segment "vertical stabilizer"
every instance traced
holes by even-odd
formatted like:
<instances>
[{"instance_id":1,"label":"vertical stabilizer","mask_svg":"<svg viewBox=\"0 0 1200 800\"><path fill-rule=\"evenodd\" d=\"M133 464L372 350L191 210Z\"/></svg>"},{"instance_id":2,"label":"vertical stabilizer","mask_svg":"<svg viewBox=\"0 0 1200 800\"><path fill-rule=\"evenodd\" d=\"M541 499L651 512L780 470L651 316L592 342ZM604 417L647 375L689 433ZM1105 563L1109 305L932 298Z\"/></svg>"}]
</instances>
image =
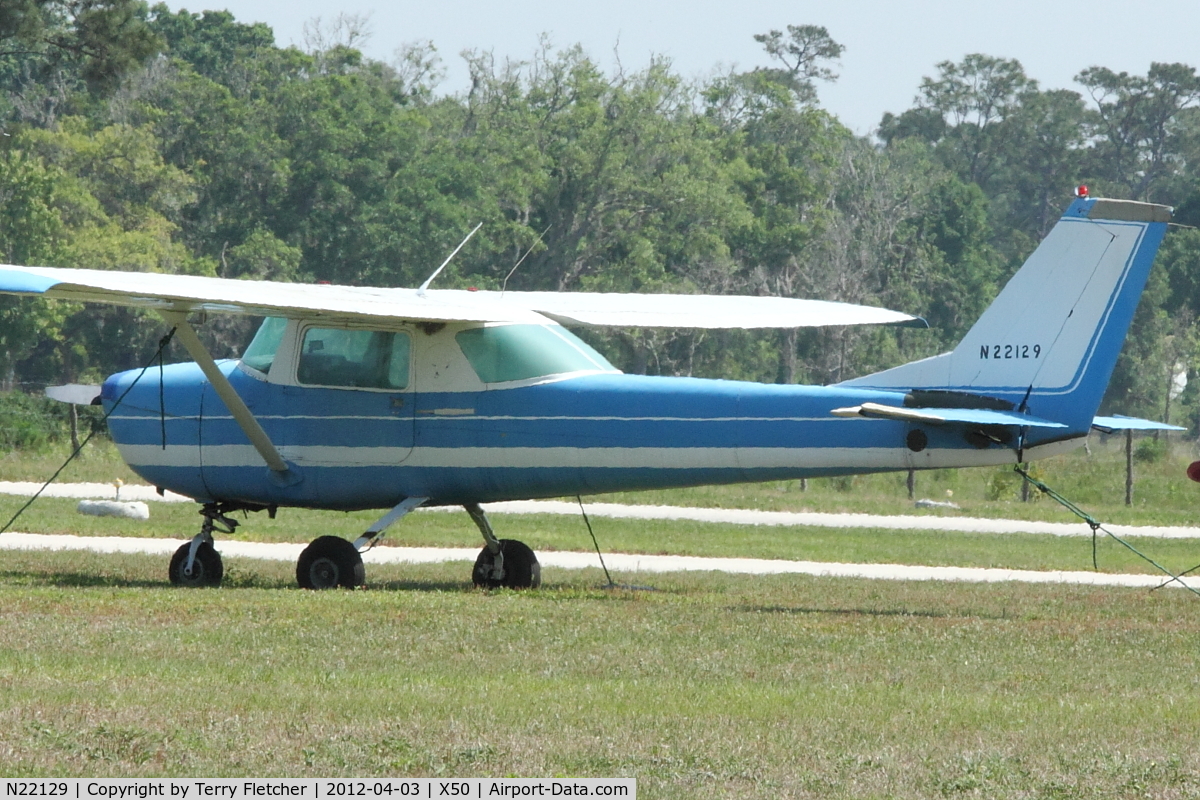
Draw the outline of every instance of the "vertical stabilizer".
<instances>
[{"instance_id":1,"label":"vertical stabilizer","mask_svg":"<svg viewBox=\"0 0 1200 800\"><path fill-rule=\"evenodd\" d=\"M840 384L866 388L937 390L1003 398L1038 416L1067 423L1072 430L1086 430L1100 404L1171 214L1169 207L1130 201L1081 198L1077 199L953 351Z\"/></svg>"}]
</instances>

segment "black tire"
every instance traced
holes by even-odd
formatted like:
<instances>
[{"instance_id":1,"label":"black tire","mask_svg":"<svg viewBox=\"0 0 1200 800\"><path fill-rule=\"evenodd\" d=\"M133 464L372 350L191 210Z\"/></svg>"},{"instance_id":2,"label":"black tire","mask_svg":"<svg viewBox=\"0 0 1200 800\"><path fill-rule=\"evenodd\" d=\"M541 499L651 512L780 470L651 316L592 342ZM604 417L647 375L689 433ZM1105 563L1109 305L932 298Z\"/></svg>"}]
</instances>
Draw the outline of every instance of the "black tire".
<instances>
[{"instance_id":1,"label":"black tire","mask_svg":"<svg viewBox=\"0 0 1200 800\"><path fill-rule=\"evenodd\" d=\"M350 541L334 536L322 536L310 543L301 554L297 563L297 580L300 587L306 589L356 588L365 584L365 571L361 556Z\"/></svg>"},{"instance_id":2,"label":"black tire","mask_svg":"<svg viewBox=\"0 0 1200 800\"><path fill-rule=\"evenodd\" d=\"M472 579L475 587L521 589L538 588L541 582L540 565L534 552L525 544L517 540L501 539L498 545L503 556L504 576L499 580L492 579L493 553L485 546L476 561L472 574Z\"/></svg>"},{"instance_id":3,"label":"black tire","mask_svg":"<svg viewBox=\"0 0 1200 800\"><path fill-rule=\"evenodd\" d=\"M184 572L191 543L189 542L179 547L172 557L169 566L169 578L172 585L188 587L218 587L223 579L223 563L220 555L209 542L202 543L197 549L191 576Z\"/></svg>"}]
</instances>

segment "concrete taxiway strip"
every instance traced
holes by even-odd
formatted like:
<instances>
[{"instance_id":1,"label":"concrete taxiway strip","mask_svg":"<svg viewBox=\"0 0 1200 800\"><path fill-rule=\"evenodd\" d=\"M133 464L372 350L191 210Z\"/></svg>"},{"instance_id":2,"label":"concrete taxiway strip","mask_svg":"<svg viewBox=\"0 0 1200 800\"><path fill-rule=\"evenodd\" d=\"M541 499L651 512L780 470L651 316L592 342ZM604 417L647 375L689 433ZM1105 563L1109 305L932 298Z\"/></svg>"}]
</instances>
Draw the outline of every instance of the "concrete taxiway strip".
<instances>
[{"instance_id":1,"label":"concrete taxiway strip","mask_svg":"<svg viewBox=\"0 0 1200 800\"><path fill-rule=\"evenodd\" d=\"M676 520L747 525L841 528L875 528L893 530L918 530L999 534L1026 533L1060 536L1091 536L1091 529L1083 522L1064 523L932 515L882 515L768 511L595 503L584 502L588 516L603 518L658 520ZM579 504L562 501L511 501L484 505L487 512L495 514L548 514L579 516ZM1200 538L1200 527L1176 527L1108 525L1107 529L1122 537ZM42 494L47 497L93 498L114 499L115 491L113 484L94 483L52 484ZM131 501L195 502L189 498L170 492L161 497L152 486L126 485L120 489L120 500ZM0 482L0 494L33 495L42 484L30 482ZM422 513L433 511L462 511L459 506L417 510Z\"/></svg>"},{"instance_id":2,"label":"concrete taxiway strip","mask_svg":"<svg viewBox=\"0 0 1200 800\"><path fill-rule=\"evenodd\" d=\"M134 484L123 484L118 491L114 483L65 483L47 485L40 495L45 497L117 500L125 501L196 502L191 498L168 491L161 496L153 486ZM23 481L19 482L3 481L0 485L0 494L24 496L32 496L42 488L43 483Z\"/></svg>"},{"instance_id":3,"label":"concrete taxiway strip","mask_svg":"<svg viewBox=\"0 0 1200 800\"><path fill-rule=\"evenodd\" d=\"M604 556L609 570L623 576L686 571L712 571L758 575L781 574L897 580L1077 584L1101 586L1152 587L1161 583L1166 576L1085 572L1013 570L976 568L911 566L891 564L856 564L738 558L713 558L609 553ZM135 553L167 555L183 544L184 540L0 533L0 549L29 550L85 550L110 553ZM473 562L480 551L476 548L413 548L380 546L364 554L365 563L437 563L455 561ZM223 541L217 545L223 556L274 560L295 561L305 545ZM600 564L594 553L544 551L537 554L543 567L570 569L599 568ZM1200 589L1200 579L1190 584Z\"/></svg>"},{"instance_id":4,"label":"concrete taxiway strip","mask_svg":"<svg viewBox=\"0 0 1200 800\"><path fill-rule=\"evenodd\" d=\"M877 528L895 530L918 530L1001 534L1028 533L1061 536L1091 536L1091 529L1083 522L1065 523L949 516L917 515L874 515L850 513L782 512L730 509L694 508L590 503L584 502L588 516L629 519L676 520L750 525L841 528ZM560 501L515 501L487 504L485 509L491 513L579 515L579 504ZM1178 527L1105 525L1107 529L1120 536L1135 536L1161 538L1200 538L1200 527Z\"/></svg>"}]
</instances>

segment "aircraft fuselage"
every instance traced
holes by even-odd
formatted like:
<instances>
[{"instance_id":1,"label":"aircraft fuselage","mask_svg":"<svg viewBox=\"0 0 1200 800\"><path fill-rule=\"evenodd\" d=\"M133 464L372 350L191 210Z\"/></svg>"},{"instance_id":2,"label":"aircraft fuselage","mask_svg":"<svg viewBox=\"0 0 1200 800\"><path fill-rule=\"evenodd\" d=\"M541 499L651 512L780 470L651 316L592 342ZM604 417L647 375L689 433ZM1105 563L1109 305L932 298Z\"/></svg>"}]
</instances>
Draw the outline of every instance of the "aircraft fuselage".
<instances>
[{"instance_id":1,"label":"aircraft fuselage","mask_svg":"<svg viewBox=\"0 0 1200 800\"><path fill-rule=\"evenodd\" d=\"M903 405L904 393L606 373L551 378L528 385L470 391L385 391L274 384L232 360L220 367L300 479L288 486L275 479L194 363L169 366L164 372L161 405L157 370L148 371L109 419L111 433L127 463L149 483L202 500L231 500L256 504L334 509L387 508L407 497L429 497L428 504L457 504L899 470L1014 463L1013 448L965 442L961 431L892 420L849 420L831 416L831 409L865 402ZM108 408L138 373L113 375L105 384L102 399ZM1081 439L1058 432L1051 447L1070 449ZM910 433L919 427L926 445L914 451Z\"/></svg>"}]
</instances>

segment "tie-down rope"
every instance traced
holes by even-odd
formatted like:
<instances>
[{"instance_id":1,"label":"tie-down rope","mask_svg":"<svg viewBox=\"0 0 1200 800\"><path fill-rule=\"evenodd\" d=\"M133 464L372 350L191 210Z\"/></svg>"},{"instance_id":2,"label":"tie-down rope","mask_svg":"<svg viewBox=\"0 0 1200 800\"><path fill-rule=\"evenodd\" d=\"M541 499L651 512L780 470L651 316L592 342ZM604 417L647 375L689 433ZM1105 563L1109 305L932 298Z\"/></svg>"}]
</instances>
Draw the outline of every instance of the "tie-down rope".
<instances>
[{"instance_id":1,"label":"tie-down rope","mask_svg":"<svg viewBox=\"0 0 1200 800\"><path fill-rule=\"evenodd\" d=\"M1030 475L1019 463L1014 469L1026 481L1040 491L1053 499L1078 516L1092 529L1092 551L1093 567L1098 570L1097 553L1097 531L1102 531L1108 536L1167 575L1169 579L1159 587L1175 582L1200 598L1200 591L1181 580L1181 576L1175 574L1105 527L1093 517L1041 481Z\"/></svg>"},{"instance_id":2,"label":"tie-down rope","mask_svg":"<svg viewBox=\"0 0 1200 800\"><path fill-rule=\"evenodd\" d=\"M78 445L59 468L17 512L16 512L0 530L0 534L7 532L15 522L38 498L47 487L56 480L59 475L82 451L100 428L92 425L92 429L84 440ZM153 357L146 363L138 374L113 405L111 409L104 414L99 422L104 423L119 406L129 392L135 387L147 370L157 362L160 366L160 382L161 380L161 358L167 346L173 337L176 329L174 327L160 339L158 349ZM164 447L165 445L165 426L164 428ZM160 385L160 402L162 389Z\"/></svg>"}]
</instances>

